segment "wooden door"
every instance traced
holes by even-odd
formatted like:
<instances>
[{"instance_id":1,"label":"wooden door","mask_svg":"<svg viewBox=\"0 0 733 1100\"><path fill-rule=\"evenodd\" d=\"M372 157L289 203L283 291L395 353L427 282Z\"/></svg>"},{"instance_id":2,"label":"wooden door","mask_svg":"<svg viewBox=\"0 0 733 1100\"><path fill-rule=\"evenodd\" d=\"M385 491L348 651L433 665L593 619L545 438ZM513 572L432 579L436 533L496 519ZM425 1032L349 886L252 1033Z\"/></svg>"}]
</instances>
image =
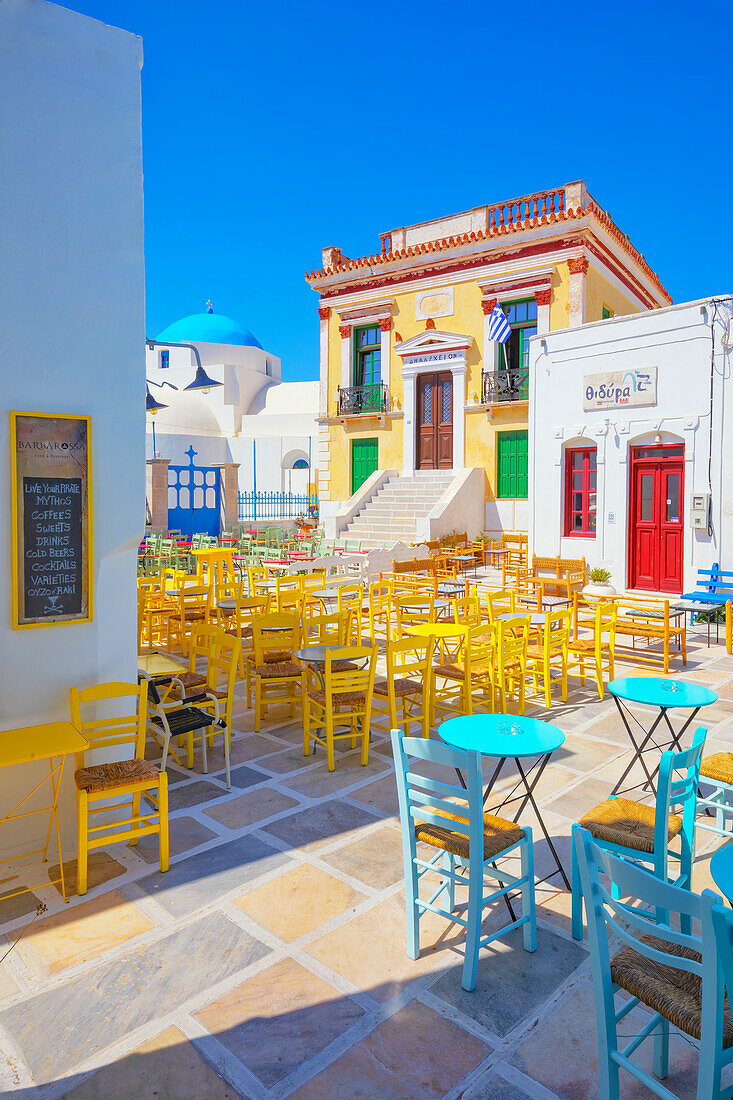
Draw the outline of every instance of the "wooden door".
<instances>
[{"instance_id":1,"label":"wooden door","mask_svg":"<svg viewBox=\"0 0 733 1100\"><path fill-rule=\"evenodd\" d=\"M435 374L422 374L418 376L417 397L416 435L417 469L451 469L453 464L453 407L452 374L448 372Z\"/></svg>"},{"instance_id":2,"label":"wooden door","mask_svg":"<svg viewBox=\"0 0 733 1100\"><path fill-rule=\"evenodd\" d=\"M630 568L631 588L674 593L682 592L684 531L683 524L683 448L679 446L663 447L635 448L632 458L630 516Z\"/></svg>"},{"instance_id":3,"label":"wooden door","mask_svg":"<svg viewBox=\"0 0 733 1100\"><path fill-rule=\"evenodd\" d=\"M351 467L351 489L352 495L356 492L372 473L378 469L378 440L374 438L352 440Z\"/></svg>"}]
</instances>

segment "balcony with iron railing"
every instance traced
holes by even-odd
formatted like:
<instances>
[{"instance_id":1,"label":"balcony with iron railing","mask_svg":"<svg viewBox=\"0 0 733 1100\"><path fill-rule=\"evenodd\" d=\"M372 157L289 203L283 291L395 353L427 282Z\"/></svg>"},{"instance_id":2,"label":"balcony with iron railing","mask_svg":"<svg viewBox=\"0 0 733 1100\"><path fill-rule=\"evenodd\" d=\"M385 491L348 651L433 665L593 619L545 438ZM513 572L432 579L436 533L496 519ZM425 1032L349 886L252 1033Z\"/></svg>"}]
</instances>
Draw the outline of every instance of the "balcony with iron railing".
<instances>
[{"instance_id":1,"label":"balcony with iron railing","mask_svg":"<svg viewBox=\"0 0 733 1100\"><path fill-rule=\"evenodd\" d=\"M526 367L482 372L482 404L486 405L528 401L528 396L529 371Z\"/></svg>"},{"instance_id":2,"label":"balcony with iron railing","mask_svg":"<svg viewBox=\"0 0 733 1100\"><path fill-rule=\"evenodd\" d=\"M366 385L346 387L338 387L337 396L337 415L342 416L371 415L389 412L390 407L389 388L383 383L372 383Z\"/></svg>"}]
</instances>

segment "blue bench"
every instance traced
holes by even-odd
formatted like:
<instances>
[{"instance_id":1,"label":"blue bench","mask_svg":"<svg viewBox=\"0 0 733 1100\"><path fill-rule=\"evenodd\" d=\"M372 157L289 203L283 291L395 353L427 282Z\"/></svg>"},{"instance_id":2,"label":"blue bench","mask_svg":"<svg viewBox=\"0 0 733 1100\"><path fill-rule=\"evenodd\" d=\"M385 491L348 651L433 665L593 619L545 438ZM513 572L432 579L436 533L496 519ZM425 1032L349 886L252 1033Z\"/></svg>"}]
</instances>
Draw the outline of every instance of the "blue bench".
<instances>
[{"instance_id":1,"label":"blue bench","mask_svg":"<svg viewBox=\"0 0 733 1100\"><path fill-rule=\"evenodd\" d=\"M733 571L721 571L718 563L713 563L712 569L698 569L698 589L693 592L683 594L680 599L684 600L710 604L719 604L722 608L729 600L733 602Z\"/></svg>"}]
</instances>

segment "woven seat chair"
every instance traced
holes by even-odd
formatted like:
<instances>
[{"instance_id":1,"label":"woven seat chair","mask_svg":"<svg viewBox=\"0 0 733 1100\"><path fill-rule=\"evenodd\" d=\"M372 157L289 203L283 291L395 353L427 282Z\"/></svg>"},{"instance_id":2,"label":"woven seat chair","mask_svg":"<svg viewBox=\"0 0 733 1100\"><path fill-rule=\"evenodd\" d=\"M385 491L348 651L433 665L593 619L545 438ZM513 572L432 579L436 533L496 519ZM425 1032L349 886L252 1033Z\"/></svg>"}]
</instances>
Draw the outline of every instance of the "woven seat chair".
<instances>
[{"instance_id":1,"label":"woven seat chair","mask_svg":"<svg viewBox=\"0 0 733 1100\"><path fill-rule=\"evenodd\" d=\"M592 634L591 638L578 638L577 633L577 593L574 593L574 612L576 620L576 627L573 638L568 645L568 669L578 667L582 687L586 684L586 663L590 664L594 671L599 698L604 699L604 670L609 681L614 678L615 654L615 630L617 614L617 607L612 601L596 604L591 624Z\"/></svg>"},{"instance_id":2,"label":"woven seat chair","mask_svg":"<svg viewBox=\"0 0 733 1100\"><path fill-rule=\"evenodd\" d=\"M362 626L364 595L364 586L363 582L352 584L340 585L337 594L337 611L348 616L347 641L351 644L358 646L362 645Z\"/></svg>"},{"instance_id":3,"label":"woven seat chair","mask_svg":"<svg viewBox=\"0 0 733 1100\"><path fill-rule=\"evenodd\" d=\"M721 1089L721 1070L733 1060L733 1026L728 999L733 995L733 917L716 894L706 889L701 895L666 882L601 847L585 829L578 829L573 836L574 855L587 904L599 1055L600 1095L606 1100L619 1100L619 1069L623 1069L659 1096L673 1099L675 1095L660 1083L668 1076L670 1024L699 1042L697 1100L720 1100L731 1095L731 1089ZM654 1015L641 1017L640 1028L623 1049L619 1047L618 1025L639 1004L648 1007ZM652 1076L631 1059L634 1052L648 1037L653 1037ZM608 941L621 940L623 948L611 958ZM617 1010L614 996L621 991L628 995ZM699 922L700 933L692 935L693 921ZM660 924L658 914L665 913L666 920Z\"/></svg>"},{"instance_id":4,"label":"woven seat chair","mask_svg":"<svg viewBox=\"0 0 733 1100\"><path fill-rule=\"evenodd\" d=\"M295 716L296 704L299 698L302 704L305 686L303 666L295 659L295 651L301 644L301 621L295 613L272 613L259 616L253 621L254 685L254 731L259 732L262 716L268 712L270 706L284 702L288 704L291 718Z\"/></svg>"},{"instance_id":5,"label":"woven seat chair","mask_svg":"<svg viewBox=\"0 0 733 1100\"><path fill-rule=\"evenodd\" d=\"M311 740L326 747L328 771L335 771L335 757L334 744L336 740L348 739L352 748L356 748L357 740L361 740L361 766L367 766L372 702L377 654L376 647L361 646L326 651L325 657L322 688L309 684L304 690L303 715L303 756L309 756ZM343 661L352 662L354 667L337 671L333 668ZM347 732L338 734L334 732L336 725L348 727Z\"/></svg>"},{"instance_id":6,"label":"woven seat chair","mask_svg":"<svg viewBox=\"0 0 733 1100\"><path fill-rule=\"evenodd\" d=\"M707 793L698 792L697 807L698 815L697 826L724 838L731 838L733 834L733 752L719 752L702 759L700 769L700 783ZM714 823L707 817L707 811L714 811Z\"/></svg>"},{"instance_id":7,"label":"woven seat chair","mask_svg":"<svg viewBox=\"0 0 733 1100\"><path fill-rule=\"evenodd\" d=\"M403 736L398 729L391 730L391 739L395 764L404 859L408 956L416 960L420 954L420 920L425 912L437 913L467 930L461 986L469 992L476 987L479 949L522 926L525 951L532 952L536 949L535 888L531 829L483 812L481 754L460 751L436 741ZM484 907L505 896L509 888L521 892L522 916L482 936L482 914ZM468 901L465 917L455 910L455 885L468 886ZM497 866L497 861L517 851L520 856L520 875ZM426 896L420 895L420 882L427 874L439 877L439 885ZM418 841L438 851L424 859ZM435 778L435 764L445 768L446 780ZM454 775L456 768L463 775L467 789L459 786ZM498 889L485 893L485 879L497 884ZM421 773L421 767L430 768L430 776Z\"/></svg>"},{"instance_id":8,"label":"woven seat chair","mask_svg":"<svg viewBox=\"0 0 733 1100\"><path fill-rule=\"evenodd\" d=\"M701 759L707 730L701 727L695 732L691 748L679 751L668 750L661 755L656 800L654 807L628 799L614 796L589 811L572 828L572 834L583 828L592 835L598 845L622 858L649 865L651 871L659 880L690 890L694 854L694 835L697 791ZM579 940L583 938L582 892L573 843L572 852L572 936ZM679 862L679 875L670 880L669 859ZM678 840L679 844L672 850L671 843ZM680 813L670 812L675 808L681 809Z\"/></svg>"},{"instance_id":9,"label":"woven seat chair","mask_svg":"<svg viewBox=\"0 0 733 1100\"><path fill-rule=\"evenodd\" d=\"M69 691L71 722L86 739L90 750L110 749L128 754L126 759L87 765L84 752L76 754L75 780L77 804L77 885L79 896L87 892L88 852L92 850L125 840L136 846L139 837L157 833L159 837L159 865L161 872L168 871L169 862L168 819L168 779L165 770L144 759L146 722L146 685L111 682L84 689L73 687ZM97 714L97 704L102 704L106 711L114 701L126 713L89 718L82 713L88 706ZM141 808L142 797L151 804L151 810ZM103 822L99 825L90 824L90 820Z\"/></svg>"},{"instance_id":10,"label":"woven seat chair","mask_svg":"<svg viewBox=\"0 0 733 1100\"><path fill-rule=\"evenodd\" d=\"M167 641L167 648L171 649L175 640L186 654L192 624L196 622L209 622L211 592L209 586L199 584L187 585L179 589L177 596L177 608L167 619L168 636Z\"/></svg>"},{"instance_id":11,"label":"woven seat chair","mask_svg":"<svg viewBox=\"0 0 733 1100\"><path fill-rule=\"evenodd\" d=\"M509 620L497 619L495 626L495 662L497 694L501 713L508 713L509 702L515 703L519 715L525 715L525 705L529 624L525 617L518 616Z\"/></svg>"},{"instance_id":12,"label":"woven seat chair","mask_svg":"<svg viewBox=\"0 0 733 1100\"><path fill-rule=\"evenodd\" d=\"M368 592L370 634L373 641L380 635L388 641L391 637L392 617L391 585L389 581L380 581L370 584Z\"/></svg>"},{"instance_id":13,"label":"woven seat chair","mask_svg":"<svg viewBox=\"0 0 733 1100\"><path fill-rule=\"evenodd\" d=\"M456 659L441 660L431 668L431 726L447 718L474 713L475 708L483 707L493 713L496 680L495 669L496 643L495 631L488 624L479 624L468 629L461 639L461 645Z\"/></svg>"},{"instance_id":14,"label":"woven seat chair","mask_svg":"<svg viewBox=\"0 0 733 1100\"><path fill-rule=\"evenodd\" d=\"M411 724L418 723L423 737L430 737L430 705L431 673L434 648L434 638L408 638L388 642L386 654L386 677L374 677L373 712L375 716L384 714L388 717L390 729L398 726L398 706L401 713L401 723L405 733L409 733Z\"/></svg>"},{"instance_id":15,"label":"woven seat chair","mask_svg":"<svg viewBox=\"0 0 733 1100\"><path fill-rule=\"evenodd\" d=\"M545 704L549 709L552 704L551 690L553 669L559 666L562 700L567 701L568 646L571 626L572 610L546 611L544 624L541 628L541 644L528 644L527 657L528 672L532 677L534 694L537 694L539 679L543 680Z\"/></svg>"}]
</instances>

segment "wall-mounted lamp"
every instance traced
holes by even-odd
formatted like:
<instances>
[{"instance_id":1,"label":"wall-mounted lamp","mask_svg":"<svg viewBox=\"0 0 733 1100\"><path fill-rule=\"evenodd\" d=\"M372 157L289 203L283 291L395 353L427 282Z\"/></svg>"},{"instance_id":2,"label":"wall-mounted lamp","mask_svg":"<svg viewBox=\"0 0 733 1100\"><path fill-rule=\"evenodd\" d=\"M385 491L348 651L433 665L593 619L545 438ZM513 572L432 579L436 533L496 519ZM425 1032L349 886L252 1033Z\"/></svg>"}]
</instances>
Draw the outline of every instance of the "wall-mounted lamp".
<instances>
[{"instance_id":1,"label":"wall-mounted lamp","mask_svg":"<svg viewBox=\"0 0 733 1100\"><path fill-rule=\"evenodd\" d=\"M151 350L157 347L176 347L187 348L193 352L197 366L196 374L193 382L184 388L186 390L199 391L205 394L209 392L211 388L217 387L224 384L210 378L206 373L203 368L198 350L194 344L183 342L160 342L146 337L146 345ZM170 385L170 383L160 383ZM175 390L177 387L172 386Z\"/></svg>"},{"instance_id":2,"label":"wall-mounted lamp","mask_svg":"<svg viewBox=\"0 0 733 1100\"><path fill-rule=\"evenodd\" d=\"M211 388L221 386L222 383L210 378L207 374L200 362L199 362L193 382L184 387L184 391L199 391L204 394L208 394Z\"/></svg>"}]
</instances>

